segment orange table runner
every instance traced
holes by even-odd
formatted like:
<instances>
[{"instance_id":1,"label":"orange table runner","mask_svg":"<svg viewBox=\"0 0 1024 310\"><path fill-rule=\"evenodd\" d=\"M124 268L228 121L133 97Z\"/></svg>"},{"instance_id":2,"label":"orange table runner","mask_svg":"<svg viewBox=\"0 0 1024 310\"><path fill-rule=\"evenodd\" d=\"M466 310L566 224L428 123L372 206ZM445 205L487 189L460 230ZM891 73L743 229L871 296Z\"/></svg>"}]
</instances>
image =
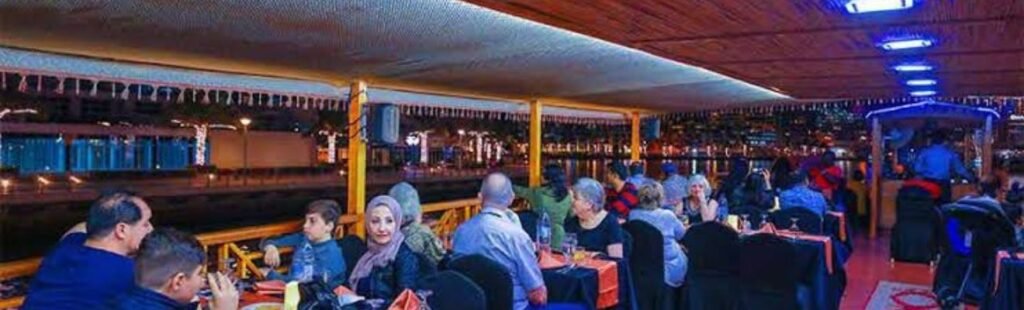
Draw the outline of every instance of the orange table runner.
<instances>
[{"instance_id":1,"label":"orange table runner","mask_svg":"<svg viewBox=\"0 0 1024 310\"><path fill-rule=\"evenodd\" d=\"M1000 250L997 254L996 261L994 278L995 284L994 282L994 287L991 293L994 295L998 290L999 283L1000 277L1001 263L1003 259L1007 259L1011 258L1010 253L1004 250ZM1024 253L1015 253L1016 259L1024 259Z\"/></svg>"},{"instance_id":2,"label":"orange table runner","mask_svg":"<svg viewBox=\"0 0 1024 310\"><path fill-rule=\"evenodd\" d=\"M777 235L808 241L820 242L824 244L825 250L824 254L826 263L827 270L829 274L833 274L833 266L832 255L833 253L831 239L829 236L814 235L800 232L795 232L787 230L776 230Z\"/></svg>"},{"instance_id":3,"label":"orange table runner","mask_svg":"<svg viewBox=\"0 0 1024 310\"><path fill-rule=\"evenodd\" d=\"M613 307L619 303L619 287L617 263L614 261L592 258L583 261L579 266L591 269L595 269L598 273L598 289L597 308L601 309ZM566 265L566 259L564 255L560 254L545 254L548 252L541 252L540 263L541 268L546 269Z\"/></svg>"},{"instance_id":4,"label":"orange table runner","mask_svg":"<svg viewBox=\"0 0 1024 310\"><path fill-rule=\"evenodd\" d=\"M838 218L839 224L839 236L840 241L847 241L845 214L841 212L833 211L827 211L827 214Z\"/></svg>"}]
</instances>

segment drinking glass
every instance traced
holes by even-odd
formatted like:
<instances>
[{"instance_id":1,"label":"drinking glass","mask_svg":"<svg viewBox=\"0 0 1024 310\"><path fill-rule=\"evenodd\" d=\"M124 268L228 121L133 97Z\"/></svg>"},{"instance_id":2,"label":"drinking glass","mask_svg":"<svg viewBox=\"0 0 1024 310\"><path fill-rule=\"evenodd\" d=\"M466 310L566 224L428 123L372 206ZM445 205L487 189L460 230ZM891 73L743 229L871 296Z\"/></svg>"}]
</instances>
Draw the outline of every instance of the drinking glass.
<instances>
[{"instance_id":1,"label":"drinking glass","mask_svg":"<svg viewBox=\"0 0 1024 310\"><path fill-rule=\"evenodd\" d=\"M763 227L769 223L768 221L768 217L769 217L767 213L762 213L761 216L762 220L761 225L761 227Z\"/></svg>"},{"instance_id":2,"label":"drinking glass","mask_svg":"<svg viewBox=\"0 0 1024 310\"><path fill-rule=\"evenodd\" d=\"M791 225L788 229L794 232L799 232L800 230L799 226L798 225L799 218L795 217L791 217Z\"/></svg>"},{"instance_id":3,"label":"drinking glass","mask_svg":"<svg viewBox=\"0 0 1024 310\"><path fill-rule=\"evenodd\" d=\"M570 267L575 267L574 257L577 244L578 244L577 235L573 233L566 233L563 239L562 246L562 251L565 258L570 265Z\"/></svg>"},{"instance_id":4,"label":"drinking glass","mask_svg":"<svg viewBox=\"0 0 1024 310\"><path fill-rule=\"evenodd\" d=\"M741 220L740 227L741 225L741 231L744 233L749 233L751 229L751 226L748 218L749 214L745 213L741 213L743 214L740 214Z\"/></svg>"},{"instance_id":5,"label":"drinking glass","mask_svg":"<svg viewBox=\"0 0 1024 310\"><path fill-rule=\"evenodd\" d=\"M420 306L418 310L430 310L431 308L430 309L427 299L433 294L433 290L421 289L420 290L416 290L415 293L420 300Z\"/></svg>"}]
</instances>

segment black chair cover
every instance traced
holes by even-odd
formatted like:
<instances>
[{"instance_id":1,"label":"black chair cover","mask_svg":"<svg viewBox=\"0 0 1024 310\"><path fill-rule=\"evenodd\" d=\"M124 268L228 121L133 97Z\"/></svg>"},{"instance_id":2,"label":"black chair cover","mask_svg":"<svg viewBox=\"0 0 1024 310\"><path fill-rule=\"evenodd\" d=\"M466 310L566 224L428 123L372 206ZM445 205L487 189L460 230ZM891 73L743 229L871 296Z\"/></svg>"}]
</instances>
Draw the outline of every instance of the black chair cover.
<instances>
[{"instance_id":1,"label":"black chair cover","mask_svg":"<svg viewBox=\"0 0 1024 310\"><path fill-rule=\"evenodd\" d=\"M627 231L623 229L623 257L627 259L631 256L633 249L633 238L631 234Z\"/></svg>"},{"instance_id":2,"label":"black chair cover","mask_svg":"<svg viewBox=\"0 0 1024 310\"><path fill-rule=\"evenodd\" d=\"M892 258L898 261L924 263L930 262L935 259L942 234L941 215L935 201L927 191L920 187L902 187L897 195L896 223L893 227L890 243L890 253Z\"/></svg>"},{"instance_id":3,"label":"black chair cover","mask_svg":"<svg viewBox=\"0 0 1024 310\"><path fill-rule=\"evenodd\" d=\"M952 250L952 245L946 244L941 247L943 253L933 281L933 289L941 300L950 298L958 293L963 280L967 276L967 284L963 292L964 299L975 302L982 300L986 295L986 289L990 286L987 276L993 272L996 253L999 248L1012 247L1015 242L1013 225L1001 210L1001 206L995 202L976 200L962 200L942 206L943 219L947 222L955 219L962 230L970 232L972 236L970 240L970 255L961 255ZM943 238L944 242L948 242L948 238Z\"/></svg>"},{"instance_id":4,"label":"black chair cover","mask_svg":"<svg viewBox=\"0 0 1024 310\"><path fill-rule=\"evenodd\" d=\"M742 215L747 215L747 219L750 223L752 229L758 229L761 225L764 219L762 216L763 214L767 214L767 212L759 208L747 206L746 207L730 208L729 212L738 216L742 219Z\"/></svg>"},{"instance_id":5,"label":"black chair cover","mask_svg":"<svg viewBox=\"0 0 1024 310\"><path fill-rule=\"evenodd\" d=\"M686 298L690 309L696 310L713 309L721 309L725 310L738 309L740 304L736 294L739 290L738 279L738 269L739 237L736 231L717 222L704 222L693 226L689 229L682 242L687 251L689 261L686 279L688 290Z\"/></svg>"},{"instance_id":6,"label":"black chair cover","mask_svg":"<svg viewBox=\"0 0 1024 310\"><path fill-rule=\"evenodd\" d=\"M537 240L536 237L537 224L539 220L538 214L531 210L527 210L523 211L515 212L519 218L522 227L528 234L532 240Z\"/></svg>"},{"instance_id":7,"label":"black chair cover","mask_svg":"<svg viewBox=\"0 0 1024 310\"><path fill-rule=\"evenodd\" d=\"M468 278L455 271L445 271L420 279L417 284L417 289L429 290L433 293L427 297L427 304L434 310L480 310L487 309L486 298L483 289L474 283Z\"/></svg>"},{"instance_id":8,"label":"black chair cover","mask_svg":"<svg viewBox=\"0 0 1024 310\"><path fill-rule=\"evenodd\" d=\"M433 264L426 256L420 253L415 253L414 251L414 255L417 260L421 278L424 277L433 275L438 272L438 266Z\"/></svg>"},{"instance_id":9,"label":"black chair cover","mask_svg":"<svg viewBox=\"0 0 1024 310\"><path fill-rule=\"evenodd\" d=\"M512 308L513 302L513 281L510 274L504 266L482 255L475 254L473 255L461 256L453 259L448 264L451 269L469 278L484 291L488 310L507 310Z\"/></svg>"},{"instance_id":10,"label":"black chair cover","mask_svg":"<svg viewBox=\"0 0 1024 310\"><path fill-rule=\"evenodd\" d=\"M792 226L792 219L794 218L798 219L797 225L800 231L811 234L822 234L822 217L807 209L798 207L792 207L773 212L771 215L771 220L776 227L780 229L787 229Z\"/></svg>"},{"instance_id":11,"label":"black chair cover","mask_svg":"<svg viewBox=\"0 0 1024 310\"><path fill-rule=\"evenodd\" d=\"M743 309L774 309L785 310L798 308L796 296L796 290L799 271L795 263L797 256L795 247L789 242L771 234L762 233L747 237L740 241L740 248L745 255L740 256L739 273Z\"/></svg>"},{"instance_id":12,"label":"black chair cover","mask_svg":"<svg viewBox=\"0 0 1024 310\"><path fill-rule=\"evenodd\" d=\"M638 308L643 309L665 309L666 286L664 273L665 269L663 235L657 228L645 222L639 221L629 221L622 226L632 239L632 249L628 258L634 281Z\"/></svg>"},{"instance_id":13,"label":"black chair cover","mask_svg":"<svg viewBox=\"0 0 1024 310\"><path fill-rule=\"evenodd\" d=\"M367 250L366 242L357 235L347 235L338 240L338 244L342 251L346 266L346 277L350 276L359 259L364 255Z\"/></svg>"}]
</instances>

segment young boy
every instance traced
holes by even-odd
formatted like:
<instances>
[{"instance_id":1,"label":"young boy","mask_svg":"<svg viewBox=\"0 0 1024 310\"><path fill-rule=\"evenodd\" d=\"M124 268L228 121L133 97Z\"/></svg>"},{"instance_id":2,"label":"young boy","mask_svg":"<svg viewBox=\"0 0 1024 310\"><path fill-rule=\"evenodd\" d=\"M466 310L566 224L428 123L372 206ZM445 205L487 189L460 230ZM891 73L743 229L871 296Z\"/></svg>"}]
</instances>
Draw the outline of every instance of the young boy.
<instances>
[{"instance_id":1,"label":"young boy","mask_svg":"<svg viewBox=\"0 0 1024 310\"><path fill-rule=\"evenodd\" d=\"M110 309L138 309L161 310L196 309L195 305L190 303L204 284L204 280L208 280L212 293L211 310L233 310L238 308L239 294L235 287L227 277L219 273L202 276L202 270L206 260L206 254L196 238L186 233L171 229L158 229L145 237L135 260L135 287L109 302Z\"/></svg>"},{"instance_id":2,"label":"young boy","mask_svg":"<svg viewBox=\"0 0 1024 310\"><path fill-rule=\"evenodd\" d=\"M303 280L303 263L302 258L309 254L313 257L312 279L325 280L330 287L342 285L347 278L345 261L340 248L333 238L333 232L340 213L338 204L331 200L317 200L308 205L302 232L265 240L261 246L264 252L264 262L269 266L275 268L281 264L279 247L290 247L294 249L291 266L287 275L282 275L271 269L265 274L268 279L288 281Z\"/></svg>"}]
</instances>

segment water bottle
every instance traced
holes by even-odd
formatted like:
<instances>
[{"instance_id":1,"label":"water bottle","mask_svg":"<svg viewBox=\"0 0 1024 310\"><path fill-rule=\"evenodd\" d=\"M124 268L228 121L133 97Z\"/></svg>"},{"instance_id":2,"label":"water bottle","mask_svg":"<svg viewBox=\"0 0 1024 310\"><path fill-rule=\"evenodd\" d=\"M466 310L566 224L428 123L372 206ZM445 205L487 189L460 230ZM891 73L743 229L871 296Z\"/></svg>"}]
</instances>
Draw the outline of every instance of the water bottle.
<instances>
[{"instance_id":1,"label":"water bottle","mask_svg":"<svg viewBox=\"0 0 1024 310\"><path fill-rule=\"evenodd\" d=\"M307 242L305 242L300 250L298 259L300 268L298 276L295 279L301 283L313 281L315 272L314 269L315 263L315 259L312 246Z\"/></svg>"},{"instance_id":2,"label":"water bottle","mask_svg":"<svg viewBox=\"0 0 1024 310\"><path fill-rule=\"evenodd\" d=\"M551 226L550 219L546 213L547 212L541 212L541 216L537 223L537 230L536 234L538 249L548 251L550 250L551 242Z\"/></svg>"}]
</instances>

